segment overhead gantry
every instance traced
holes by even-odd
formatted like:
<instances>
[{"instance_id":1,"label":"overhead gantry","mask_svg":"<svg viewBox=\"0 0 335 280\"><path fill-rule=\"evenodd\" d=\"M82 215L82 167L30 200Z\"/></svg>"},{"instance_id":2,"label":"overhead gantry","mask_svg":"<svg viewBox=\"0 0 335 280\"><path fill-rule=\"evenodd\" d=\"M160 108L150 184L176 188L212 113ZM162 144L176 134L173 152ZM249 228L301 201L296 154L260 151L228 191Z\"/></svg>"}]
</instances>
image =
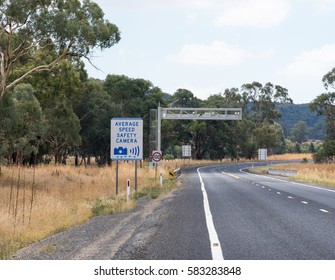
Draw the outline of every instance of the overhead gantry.
<instances>
[{"instance_id":1,"label":"overhead gantry","mask_svg":"<svg viewBox=\"0 0 335 280\"><path fill-rule=\"evenodd\" d=\"M161 119L180 120L242 120L242 108L166 108L158 107L157 113L157 150L161 151Z\"/></svg>"}]
</instances>

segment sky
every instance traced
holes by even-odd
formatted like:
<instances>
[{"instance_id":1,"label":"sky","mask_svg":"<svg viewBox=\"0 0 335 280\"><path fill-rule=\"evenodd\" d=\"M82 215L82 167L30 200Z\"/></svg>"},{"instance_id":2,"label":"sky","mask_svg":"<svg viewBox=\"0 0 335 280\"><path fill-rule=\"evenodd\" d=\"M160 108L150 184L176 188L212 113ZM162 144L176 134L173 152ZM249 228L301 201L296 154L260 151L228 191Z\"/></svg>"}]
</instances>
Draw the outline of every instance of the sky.
<instances>
[{"instance_id":1,"label":"sky","mask_svg":"<svg viewBox=\"0 0 335 280\"><path fill-rule=\"evenodd\" d=\"M93 0L103 9L106 19L117 25L121 33L121 39L119 43L107 50L96 50L92 59L93 63L98 70L86 62L86 68L90 77L104 80L108 74L126 75L131 78L142 78L150 81L165 92L172 94L179 89L187 89L200 99L205 100L211 95L221 93L228 88L240 88L244 84L256 81L264 84L268 82L285 87L295 104L308 103L322 93L327 92L322 83L322 77L335 67L335 0L160 0Z\"/></svg>"}]
</instances>

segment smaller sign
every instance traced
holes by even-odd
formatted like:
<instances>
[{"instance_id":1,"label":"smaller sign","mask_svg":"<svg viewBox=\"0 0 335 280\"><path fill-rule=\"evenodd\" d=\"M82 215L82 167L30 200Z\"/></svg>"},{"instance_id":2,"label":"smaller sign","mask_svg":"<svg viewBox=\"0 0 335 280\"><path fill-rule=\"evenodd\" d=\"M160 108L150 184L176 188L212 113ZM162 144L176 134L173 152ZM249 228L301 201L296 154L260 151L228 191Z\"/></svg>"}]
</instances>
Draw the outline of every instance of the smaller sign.
<instances>
[{"instance_id":1,"label":"smaller sign","mask_svg":"<svg viewBox=\"0 0 335 280\"><path fill-rule=\"evenodd\" d=\"M258 149L258 160L261 161L266 161L267 159L267 149Z\"/></svg>"},{"instance_id":2,"label":"smaller sign","mask_svg":"<svg viewBox=\"0 0 335 280\"><path fill-rule=\"evenodd\" d=\"M152 154L152 158L153 162L157 162L156 163L161 161L162 157L162 152L160 151L153 151Z\"/></svg>"},{"instance_id":3,"label":"smaller sign","mask_svg":"<svg viewBox=\"0 0 335 280\"><path fill-rule=\"evenodd\" d=\"M191 145L183 145L182 148L182 156L185 157L191 157Z\"/></svg>"}]
</instances>

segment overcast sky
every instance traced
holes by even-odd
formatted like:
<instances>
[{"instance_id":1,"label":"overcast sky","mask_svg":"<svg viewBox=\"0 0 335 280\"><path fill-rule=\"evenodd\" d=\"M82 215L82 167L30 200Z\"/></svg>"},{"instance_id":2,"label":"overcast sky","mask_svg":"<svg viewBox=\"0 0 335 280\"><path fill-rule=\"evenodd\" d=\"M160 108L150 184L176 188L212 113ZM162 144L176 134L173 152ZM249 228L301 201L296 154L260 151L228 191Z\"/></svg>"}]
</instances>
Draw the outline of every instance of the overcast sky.
<instances>
[{"instance_id":1,"label":"overcast sky","mask_svg":"<svg viewBox=\"0 0 335 280\"><path fill-rule=\"evenodd\" d=\"M93 62L100 72L87 64L87 69L90 77L105 79L107 74L121 74L133 78L143 78L150 81L165 92L173 94L179 88L187 89L200 99L207 99L210 95L224 92L225 88L240 87L244 84L256 81L263 83L270 82L287 88L294 103L309 103L317 96L326 91L322 83L322 77L335 67L335 0L160 0L94 0L104 11L107 19L119 27L122 39L116 46L102 52L96 52Z\"/></svg>"}]
</instances>

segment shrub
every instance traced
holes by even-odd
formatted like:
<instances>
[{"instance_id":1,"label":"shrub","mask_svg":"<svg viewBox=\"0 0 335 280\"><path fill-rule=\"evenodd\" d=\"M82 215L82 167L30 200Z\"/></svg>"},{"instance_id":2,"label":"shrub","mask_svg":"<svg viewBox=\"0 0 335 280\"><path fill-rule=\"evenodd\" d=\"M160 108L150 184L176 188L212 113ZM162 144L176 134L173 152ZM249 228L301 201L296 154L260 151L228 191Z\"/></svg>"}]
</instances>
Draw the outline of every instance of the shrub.
<instances>
[{"instance_id":1,"label":"shrub","mask_svg":"<svg viewBox=\"0 0 335 280\"><path fill-rule=\"evenodd\" d=\"M174 158L175 157L171 154L167 154L162 157L166 160L173 160Z\"/></svg>"}]
</instances>

